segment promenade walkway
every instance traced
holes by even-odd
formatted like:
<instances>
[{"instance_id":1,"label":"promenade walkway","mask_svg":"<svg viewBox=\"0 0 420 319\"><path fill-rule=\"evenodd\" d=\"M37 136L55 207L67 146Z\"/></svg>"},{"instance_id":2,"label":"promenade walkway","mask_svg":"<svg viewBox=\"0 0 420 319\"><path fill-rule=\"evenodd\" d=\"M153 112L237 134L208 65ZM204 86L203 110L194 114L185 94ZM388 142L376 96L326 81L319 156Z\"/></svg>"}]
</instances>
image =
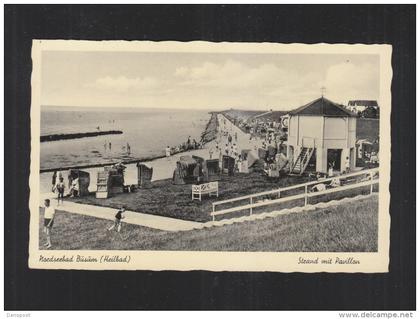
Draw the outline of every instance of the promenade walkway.
<instances>
[{"instance_id":1,"label":"promenade walkway","mask_svg":"<svg viewBox=\"0 0 420 319\"><path fill-rule=\"evenodd\" d=\"M160 230L169 231L182 231L189 230L200 227L202 223L195 222L160 216L153 215L130 211L128 210L124 213L125 217L123 220L124 223L147 227ZM64 201L64 203L57 206L55 196L51 193L47 194L43 194L42 199L50 198L52 204L57 210L61 210L70 213L83 215L108 220L114 220L115 214L117 213L117 209L113 208L91 205L80 204L68 201ZM40 207L44 204L40 203Z\"/></svg>"}]
</instances>

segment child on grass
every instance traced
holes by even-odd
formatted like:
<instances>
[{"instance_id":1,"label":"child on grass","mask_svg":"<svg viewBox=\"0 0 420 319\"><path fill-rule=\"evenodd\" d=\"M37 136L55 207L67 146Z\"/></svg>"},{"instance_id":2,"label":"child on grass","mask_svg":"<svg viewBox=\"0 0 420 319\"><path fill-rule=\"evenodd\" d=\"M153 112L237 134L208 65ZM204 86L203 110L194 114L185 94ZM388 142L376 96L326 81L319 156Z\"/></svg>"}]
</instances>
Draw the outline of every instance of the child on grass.
<instances>
[{"instance_id":1,"label":"child on grass","mask_svg":"<svg viewBox=\"0 0 420 319\"><path fill-rule=\"evenodd\" d=\"M121 228L121 220L125 218L123 214L124 214L125 210L125 208L123 205L118 211L116 215L115 216L114 224L109 228L108 227L108 231L110 231L114 229L115 228L117 232L120 232Z\"/></svg>"}]
</instances>

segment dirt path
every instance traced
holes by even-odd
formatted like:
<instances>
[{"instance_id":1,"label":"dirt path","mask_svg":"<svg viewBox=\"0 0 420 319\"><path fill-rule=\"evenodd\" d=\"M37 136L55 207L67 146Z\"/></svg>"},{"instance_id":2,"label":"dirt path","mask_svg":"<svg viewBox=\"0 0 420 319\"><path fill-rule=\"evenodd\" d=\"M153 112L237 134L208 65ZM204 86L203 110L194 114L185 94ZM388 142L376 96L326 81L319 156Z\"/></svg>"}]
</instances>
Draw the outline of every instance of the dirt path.
<instances>
[{"instance_id":1,"label":"dirt path","mask_svg":"<svg viewBox=\"0 0 420 319\"><path fill-rule=\"evenodd\" d=\"M231 121L221 114L218 115L219 125L219 133L221 129L222 130L227 131L232 137L237 136L237 140L233 139L233 143L237 144L239 152L244 149L248 149L255 150L259 147L261 147L262 143L261 139L254 139L250 140L250 134L245 133L239 128L231 122ZM220 144L222 147L227 144L227 138L225 137L219 138Z\"/></svg>"},{"instance_id":2,"label":"dirt path","mask_svg":"<svg viewBox=\"0 0 420 319\"><path fill-rule=\"evenodd\" d=\"M202 223L195 222L153 215L130 211L128 210L124 213L125 217L123 220L124 223L147 227L160 230L169 231L183 231L201 227ZM57 210L61 210L70 213L84 215L107 220L113 220L118 209L99 206L80 204L72 202L66 201L58 206L56 200L54 199L50 201ZM42 201L46 198L51 198L48 193L43 195Z\"/></svg>"}]
</instances>

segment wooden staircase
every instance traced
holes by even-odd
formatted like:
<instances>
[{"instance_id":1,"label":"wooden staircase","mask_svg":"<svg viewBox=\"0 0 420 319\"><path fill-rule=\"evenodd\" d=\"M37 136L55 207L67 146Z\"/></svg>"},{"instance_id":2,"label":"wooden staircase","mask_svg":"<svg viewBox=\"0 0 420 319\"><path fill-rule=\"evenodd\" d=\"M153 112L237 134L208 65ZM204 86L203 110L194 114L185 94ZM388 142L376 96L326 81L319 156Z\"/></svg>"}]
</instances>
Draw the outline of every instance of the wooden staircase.
<instances>
[{"instance_id":1,"label":"wooden staircase","mask_svg":"<svg viewBox=\"0 0 420 319\"><path fill-rule=\"evenodd\" d=\"M293 174L297 174L302 175L306 168L309 162L314 151L314 148L309 148L303 147L302 146L301 151L292 166L290 172Z\"/></svg>"}]
</instances>

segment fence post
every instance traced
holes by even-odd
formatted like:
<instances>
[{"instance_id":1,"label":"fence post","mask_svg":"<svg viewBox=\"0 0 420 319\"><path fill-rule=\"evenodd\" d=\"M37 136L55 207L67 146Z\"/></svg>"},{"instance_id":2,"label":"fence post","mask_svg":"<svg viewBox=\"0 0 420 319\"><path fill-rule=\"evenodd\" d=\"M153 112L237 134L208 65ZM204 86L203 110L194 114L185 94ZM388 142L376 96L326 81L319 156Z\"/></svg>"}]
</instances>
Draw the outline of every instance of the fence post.
<instances>
[{"instance_id":1,"label":"fence post","mask_svg":"<svg viewBox=\"0 0 420 319\"><path fill-rule=\"evenodd\" d=\"M373 192L373 173L371 170L370 175L371 184L370 187L370 194L374 193Z\"/></svg>"},{"instance_id":2,"label":"fence post","mask_svg":"<svg viewBox=\"0 0 420 319\"><path fill-rule=\"evenodd\" d=\"M250 205L254 204L253 203L252 197L250 197ZM250 209L250 216L251 216L253 212L252 207Z\"/></svg>"},{"instance_id":3,"label":"fence post","mask_svg":"<svg viewBox=\"0 0 420 319\"><path fill-rule=\"evenodd\" d=\"M305 207L307 205L307 201L308 197L307 196L307 185L305 185Z\"/></svg>"}]
</instances>

